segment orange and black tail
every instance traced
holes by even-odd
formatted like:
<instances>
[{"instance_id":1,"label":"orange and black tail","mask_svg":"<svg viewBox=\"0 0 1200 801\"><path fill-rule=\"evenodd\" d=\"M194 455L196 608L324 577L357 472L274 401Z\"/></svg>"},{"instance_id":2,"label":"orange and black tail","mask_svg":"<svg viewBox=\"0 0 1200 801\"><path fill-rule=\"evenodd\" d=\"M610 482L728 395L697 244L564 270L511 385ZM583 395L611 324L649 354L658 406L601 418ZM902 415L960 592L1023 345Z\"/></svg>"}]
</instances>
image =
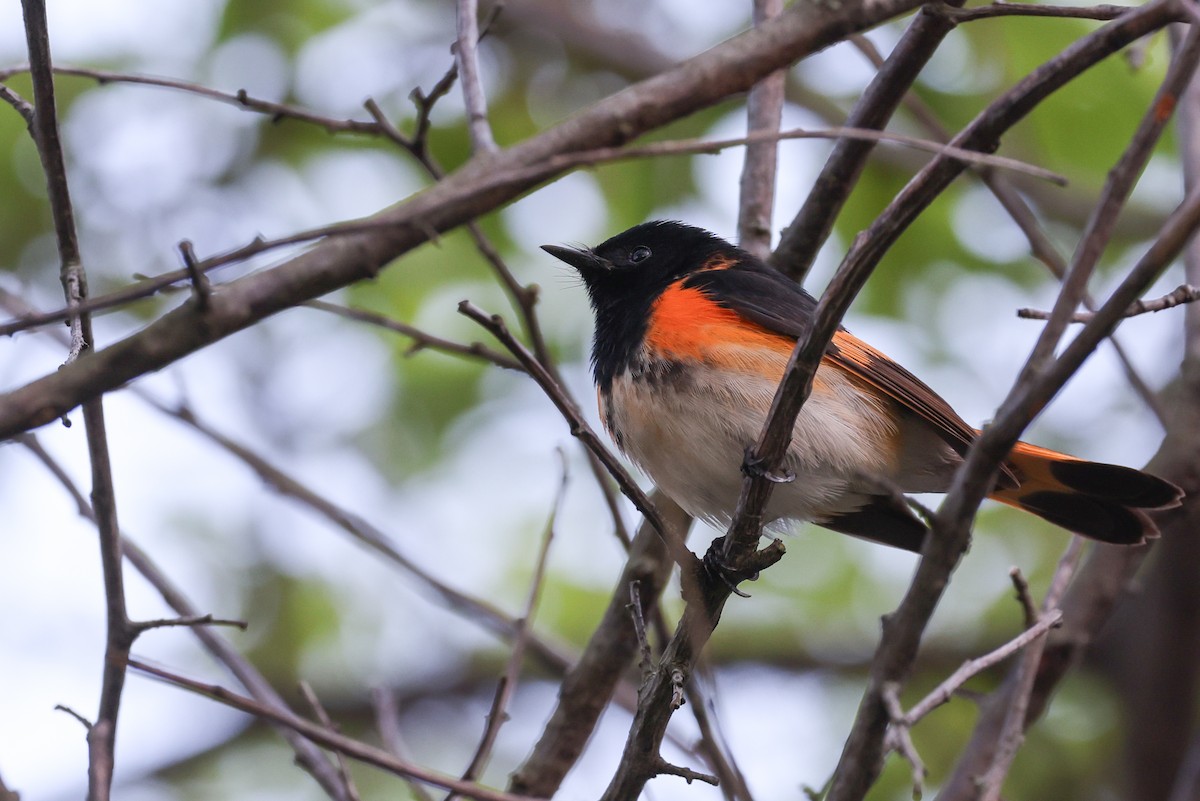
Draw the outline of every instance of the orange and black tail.
<instances>
[{"instance_id":1,"label":"orange and black tail","mask_svg":"<svg viewBox=\"0 0 1200 801\"><path fill-rule=\"evenodd\" d=\"M1144 510L1166 509L1180 505L1184 493L1172 483L1132 468L1087 461L1022 442L1017 445L1009 456L1007 464L1019 482L1019 486L995 490L989 497L1006 504L1027 511L1068 530L1105 543L1133 545L1158 536L1158 530Z\"/></svg>"}]
</instances>

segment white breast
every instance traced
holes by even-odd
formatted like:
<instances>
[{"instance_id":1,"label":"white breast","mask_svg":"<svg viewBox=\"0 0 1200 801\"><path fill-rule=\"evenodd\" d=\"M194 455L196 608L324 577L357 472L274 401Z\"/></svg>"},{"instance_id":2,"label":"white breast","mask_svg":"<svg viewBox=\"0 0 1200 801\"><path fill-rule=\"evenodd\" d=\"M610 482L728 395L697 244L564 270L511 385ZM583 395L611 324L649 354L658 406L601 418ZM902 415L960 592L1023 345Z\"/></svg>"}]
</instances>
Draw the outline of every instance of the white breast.
<instances>
[{"instance_id":1,"label":"white breast","mask_svg":"<svg viewBox=\"0 0 1200 801\"><path fill-rule=\"evenodd\" d=\"M722 358L719 364L693 364L689 370L634 370L617 377L601 402L603 419L622 449L669 495L692 515L715 522L728 522L738 498L744 477L741 470L746 448L757 441L786 359L782 355L775 378L736 368L737 359ZM890 474L895 466L889 450L895 433L885 409L860 392L850 377L835 368L819 369L813 392L797 420L785 468L795 474L795 481L777 486L767 509L767 521L782 519L817 520L859 508L867 499L871 475Z\"/></svg>"}]
</instances>

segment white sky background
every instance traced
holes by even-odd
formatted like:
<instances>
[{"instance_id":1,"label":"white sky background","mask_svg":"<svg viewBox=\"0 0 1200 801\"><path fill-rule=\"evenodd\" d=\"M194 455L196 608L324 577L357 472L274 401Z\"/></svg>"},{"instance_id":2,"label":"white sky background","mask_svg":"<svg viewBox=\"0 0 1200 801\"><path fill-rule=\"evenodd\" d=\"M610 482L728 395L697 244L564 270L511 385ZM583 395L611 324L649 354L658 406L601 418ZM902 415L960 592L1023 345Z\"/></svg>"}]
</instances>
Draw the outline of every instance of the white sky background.
<instances>
[{"instance_id":1,"label":"white sky background","mask_svg":"<svg viewBox=\"0 0 1200 801\"><path fill-rule=\"evenodd\" d=\"M409 486L389 486L348 442L361 422L378 416L393 391L388 349L377 336L310 311L294 311L219 344L138 385L166 399L185 397L225 431L279 459L292 471L392 534L408 554L440 572L446 542L455 543L453 584L518 605L510 584L526 542L498 546L494 536L545 518L558 480L558 446L572 455L572 475L586 474L561 420L531 384L500 373L487 378L491 401L461 421L454 436L464 447ZM253 617L231 590L257 560L271 560L297 576L318 576L335 586L351 613L335 647L313 654L305 674L320 687L397 682L454 670L453 657L492 642L414 594L401 576L267 492L245 469L124 391L105 399L122 525L205 611L227 617ZM314 159L299 170L268 162L220 183L240 162L254 118L247 113L159 90L131 87L85 98L65 122L71 178L89 266L113 280L175 267L175 243L192 238L201 253L376 211L419 186L414 170L400 157L357 151ZM21 447L10 445L0 453L0 775L26 798L80 797L86 771L84 732L56 703L94 715L103 649L103 603L94 533L48 474ZM222 5L215 2L51 2L51 45L62 63L104 64L279 97L291 81L299 100L329 114L359 115L363 97L432 83L442 73L453 26L423 5L383 4L307 44L293 65L267 40L247 36L209 52ZM911 292L909 322L851 318L850 327L923 375L975 424L992 414L1038 332L1036 324L1015 320L1015 307L1049 305L1051 289L1034 296L999 277ZM765 798L792 792L797 780L821 784L841 741L814 727L821 720L849 721L856 698L812 678L764 701L762 683L743 672L721 681L721 713L748 773ZM591 176L573 175L505 210L503 220L528 257L514 261L521 278L542 284L547 329L581 341L590 334L584 297L536 247L545 242L597 241L612 234ZM243 720L218 706L130 675L121 716L117 766L129 792L152 797L162 789L135 785L143 771L220 740ZM1150 456L1159 432L1126 393L1109 352L1099 353L1038 425L1047 444L1069 445L1089 457L1138 465ZM622 563L595 494L580 480L569 496L552 556L555 571L606 589ZM742 154L732 151L695 162L703 197L687 207L659 210L732 236L737 212L727 188L736 184ZM29 334L0 342L0 389L57 369L62 350ZM650 25L670 25L682 57L720 39L734 21L694 13L694 5L678 0L654 16ZM1156 383L1167 379L1163 348L1177 348L1175 318L1158 314L1129 325L1124 342ZM183 632L163 631L139 639L135 653L213 681L227 681ZM784 145L777 230L797 208L826 148L819 142ZM1020 556L978 545L953 591L964 597L1006 591L996 564ZM48 425L38 435L86 491L88 471L81 420L72 429ZM911 557L863 545L860 555L893 601L908 579ZM527 717L515 719L505 734L519 758L552 702L548 687L532 687ZM0 5L0 65L25 60L19 4ZM835 49L804 69L826 69L853 91L868 77L857 55ZM143 619L169 615L162 602L131 570L126 572L131 613ZM567 797L586 798L612 767L593 757L572 777ZM54 274L52 243L43 241L24 254L4 254L2 268L35 266ZM655 783L655 798L718 799L717 792L668 780ZM44 307L58 306L56 279L21 287L0 278ZM132 329L111 315L97 322L99 342L110 343ZM959 361L922 364L940 349L970 353L978 369L966 372ZM611 753L624 738L624 721L609 721L598 742ZM872 627L886 603L849 611L850 625ZM579 397L592 397L583 364L566 370ZM397 64L397 36L429 46ZM939 619L947 631L970 623L949 603ZM981 217L1003 220L985 194L970 200ZM738 134L743 121L730 115L711 132L717 137ZM785 712L766 720L738 714L770 703ZM423 313L430 318L453 319L453 297ZM265 393L278 418L262 420L254 391ZM1020 240L1000 222L992 248ZM834 262L828 257L818 266L818 289ZM755 614L752 606L733 604L730 616ZM320 797L303 777L295 792ZM454 93L438 109L460 108ZM462 503L462 486L471 485L471 504ZM789 125L810 122L789 110ZM497 576L497 553L508 557Z\"/></svg>"}]
</instances>

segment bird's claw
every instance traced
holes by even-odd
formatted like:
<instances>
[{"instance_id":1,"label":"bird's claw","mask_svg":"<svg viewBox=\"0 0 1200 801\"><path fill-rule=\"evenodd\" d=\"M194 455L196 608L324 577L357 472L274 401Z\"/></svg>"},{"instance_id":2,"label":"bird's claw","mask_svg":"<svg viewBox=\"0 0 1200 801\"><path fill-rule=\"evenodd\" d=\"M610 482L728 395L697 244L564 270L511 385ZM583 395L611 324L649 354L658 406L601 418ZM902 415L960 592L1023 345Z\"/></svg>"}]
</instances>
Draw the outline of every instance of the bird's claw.
<instances>
[{"instance_id":1,"label":"bird's claw","mask_svg":"<svg viewBox=\"0 0 1200 801\"><path fill-rule=\"evenodd\" d=\"M741 467L743 474L753 478L762 477L773 483L784 484L793 482L796 478L795 473L784 468L781 473L768 470L764 460L754 454L752 447L747 447L744 454L744 459Z\"/></svg>"},{"instance_id":2,"label":"bird's claw","mask_svg":"<svg viewBox=\"0 0 1200 801\"><path fill-rule=\"evenodd\" d=\"M711 543L702 560L705 571L708 575L724 584L732 593L744 598L749 598L751 595L739 589L737 585L743 580L756 581L759 575L757 571L750 575L742 575L728 566L724 561L724 537L718 537Z\"/></svg>"}]
</instances>

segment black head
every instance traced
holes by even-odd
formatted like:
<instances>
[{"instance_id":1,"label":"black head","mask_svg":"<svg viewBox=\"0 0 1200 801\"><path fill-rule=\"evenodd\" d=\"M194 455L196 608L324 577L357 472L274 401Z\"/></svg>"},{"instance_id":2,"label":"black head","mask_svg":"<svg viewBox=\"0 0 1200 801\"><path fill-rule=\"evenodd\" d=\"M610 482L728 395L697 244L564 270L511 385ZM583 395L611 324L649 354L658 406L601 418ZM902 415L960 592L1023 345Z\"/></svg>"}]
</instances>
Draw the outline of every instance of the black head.
<instances>
[{"instance_id":1,"label":"black head","mask_svg":"<svg viewBox=\"0 0 1200 801\"><path fill-rule=\"evenodd\" d=\"M546 245L544 250L577 270L585 283L596 320L592 354L593 370L597 382L603 390L629 363L641 345L650 311L655 300L666 288L679 279L712 266L716 260L741 261L749 256L728 242L704 230L673 221L652 221L635 226L591 249L578 249Z\"/></svg>"}]
</instances>

